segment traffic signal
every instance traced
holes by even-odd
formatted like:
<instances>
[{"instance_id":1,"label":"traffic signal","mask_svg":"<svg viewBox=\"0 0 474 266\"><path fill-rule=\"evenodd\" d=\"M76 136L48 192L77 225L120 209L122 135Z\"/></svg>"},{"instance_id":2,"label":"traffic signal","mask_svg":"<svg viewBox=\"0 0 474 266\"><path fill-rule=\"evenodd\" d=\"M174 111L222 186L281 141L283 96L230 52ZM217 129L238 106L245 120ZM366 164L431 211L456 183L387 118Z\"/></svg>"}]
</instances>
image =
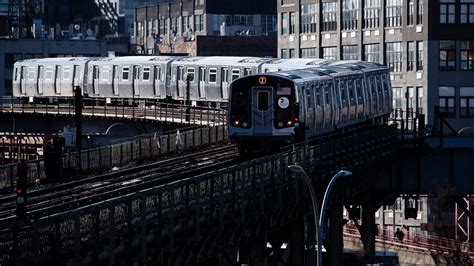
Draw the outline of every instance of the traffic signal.
<instances>
[{"instance_id":1,"label":"traffic signal","mask_svg":"<svg viewBox=\"0 0 474 266\"><path fill-rule=\"evenodd\" d=\"M16 193L16 197L17 217L23 220L26 216L26 211L27 189L28 182L27 177L27 164L23 161L18 164L17 171Z\"/></svg>"}]
</instances>

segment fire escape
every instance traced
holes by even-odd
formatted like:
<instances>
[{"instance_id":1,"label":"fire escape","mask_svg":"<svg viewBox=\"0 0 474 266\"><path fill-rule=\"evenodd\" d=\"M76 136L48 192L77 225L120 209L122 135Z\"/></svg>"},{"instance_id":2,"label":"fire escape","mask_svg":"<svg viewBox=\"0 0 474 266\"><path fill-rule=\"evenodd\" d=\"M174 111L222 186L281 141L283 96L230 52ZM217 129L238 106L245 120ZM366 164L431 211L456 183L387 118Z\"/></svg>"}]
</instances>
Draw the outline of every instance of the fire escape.
<instances>
[{"instance_id":1,"label":"fire escape","mask_svg":"<svg viewBox=\"0 0 474 266\"><path fill-rule=\"evenodd\" d=\"M109 0L97 0L97 2L101 12L105 17L108 22L108 24L110 31L108 32L118 32L118 27L119 15L116 8L113 3Z\"/></svg>"},{"instance_id":2,"label":"fire escape","mask_svg":"<svg viewBox=\"0 0 474 266\"><path fill-rule=\"evenodd\" d=\"M32 38L32 21L30 9L30 5L29 0L9 0L8 9L8 21L10 37L15 39L22 38Z\"/></svg>"}]
</instances>

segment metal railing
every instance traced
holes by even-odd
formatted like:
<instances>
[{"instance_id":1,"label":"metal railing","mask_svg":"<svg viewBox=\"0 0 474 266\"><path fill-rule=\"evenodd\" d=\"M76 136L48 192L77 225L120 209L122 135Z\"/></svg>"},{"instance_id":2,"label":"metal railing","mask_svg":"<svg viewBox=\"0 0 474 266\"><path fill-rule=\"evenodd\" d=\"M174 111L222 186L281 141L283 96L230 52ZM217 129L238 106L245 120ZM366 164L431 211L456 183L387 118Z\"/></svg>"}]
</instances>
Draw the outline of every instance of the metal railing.
<instances>
[{"instance_id":1,"label":"metal railing","mask_svg":"<svg viewBox=\"0 0 474 266\"><path fill-rule=\"evenodd\" d=\"M99 117L129 119L153 122L167 122L191 125L207 125L212 126L225 124L227 117L227 113L226 109L201 106L195 106L176 103L164 103L150 100L128 99L110 99L110 102L105 99L99 98L83 98L83 106L82 115L90 117ZM55 103L42 104L38 103L25 103L9 97L10 98L2 98L0 112L11 112L17 114L35 114L39 113L49 115L67 115L71 116L75 114L74 99L70 98L57 99Z\"/></svg>"},{"instance_id":2,"label":"metal railing","mask_svg":"<svg viewBox=\"0 0 474 266\"><path fill-rule=\"evenodd\" d=\"M408 247L421 249L431 251L435 251L445 253L452 253L460 251L467 256L474 257L474 244L458 241L448 238L417 233L406 233L404 239L400 240L396 238L393 229L385 228L381 230L377 230L378 232L375 237L377 241L398 246ZM360 237L360 234L356 227L344 226L344 234L353 237Z\"/></svg>"},{"instance_id":3,"label":"metal railing","mask_svg":"<svg viewBox=\"0 0 474 266\"><path fill-rule=\"evenodd\" d=\"M161 133L157 133L128 138L125 142L81 151L79 160L77 152L73 152L62 155L62 164L63 172L67 171L87 173L97 172L111 169L114 167L122 167L137 161L149 160L178 151L184 150L217 143L228 140L227 130L225 125L210 127L190 128ZM13 189L15 185L17 163L13 163L0 166L0 189ZM28 161L28 178L30 183L46 179L44 158L36 160Z\"/></svg>"}]
</instances>

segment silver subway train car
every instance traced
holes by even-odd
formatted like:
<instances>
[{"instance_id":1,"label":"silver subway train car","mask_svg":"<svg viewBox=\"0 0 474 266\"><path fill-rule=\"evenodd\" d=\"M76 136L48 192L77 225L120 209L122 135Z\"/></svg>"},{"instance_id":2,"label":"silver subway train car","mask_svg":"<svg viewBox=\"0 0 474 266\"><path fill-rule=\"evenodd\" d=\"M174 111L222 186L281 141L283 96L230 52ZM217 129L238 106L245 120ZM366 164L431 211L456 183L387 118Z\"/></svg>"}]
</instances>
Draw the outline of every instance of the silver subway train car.
<instances>
[{"instance_id":1,"label":"silver subway train car","mask_svg":"<svg viewBox=\"0 0 474 266\"><path fill-rule=\"evenodd\" d=\"M228 123L229 137L237 143L241 153L258 152L280 147L281 145L297 141L301 141L345 127L369 121L383 122L391 112L391 102L392 96L388 70L385 66L373 63L354 61L330 62L325 67L303 69L260 74L241 78L234 81L230 86L229 117Z\"/></svg>"}]
</instances>

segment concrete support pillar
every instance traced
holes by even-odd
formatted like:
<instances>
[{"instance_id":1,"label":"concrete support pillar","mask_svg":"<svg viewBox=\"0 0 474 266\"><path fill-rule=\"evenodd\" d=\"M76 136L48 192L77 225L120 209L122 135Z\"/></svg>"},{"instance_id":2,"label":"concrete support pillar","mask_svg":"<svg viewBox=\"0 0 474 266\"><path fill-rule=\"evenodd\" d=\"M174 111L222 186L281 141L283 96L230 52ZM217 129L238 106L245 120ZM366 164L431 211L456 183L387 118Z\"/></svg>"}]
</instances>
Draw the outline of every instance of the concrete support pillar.
<instances>
[{"instance_id":1,"label":"concrete support pillar","mask_svg":"<svg viewBox=\"0 0 474 266\"><path fill-rule=\"evenodd\" d=\"M265 265L265 261L266 257L265 255L266 247L266 243L264 238L256 238L251 241L250 248L250 265L262 266Z\"/></svg>"},{"instance_id":2,"label":"concrete support pillar","mask_svg":"<svg viewBox=\"0 0 474 266\"><path fill-rule=\"evenodd\" d=\"M335 266L342 266L343 264L343 215L342 217L343 211L343 207L342 202L333 205L330 210L329 217L329 232L328 236L329 244L329 257L330 261L328 265Z\"/></svg>"},{"instance_id":3,"label":"concrete support pillar","mask_svg":"<svg viewBox=\"0 0 474 266\"><path fill-rule=\"evenodd\" d=\"M375 249L375 235L376 231L375 218L375 207L374 202L371 196L369 195L362 205L362 227L363 229L361 233L362 241L364 245L364 256L366 263L374 263Z\"/></svg>"},{"instance_id":4,"label":"concrete support pillar","mask_svg":"<svg viewBox=\"0 0 474 266\"><path fill-rule=\"evenodd\" d=\"M289 265L304 265L304 225L302 220L301 220L291 224L290 229L290 239L289 243L290 251L290 258Z\"/></svg>"},{"instance_id":5,"label":"concrete support pillar","mask_svg":"<svg viewBox=\"0 0 474 266\"><path fill-rule=\"evenodd\" d=\"M239 243L238 254L238 262L240 265L245 264L249 264L250 260L250 250L249 241L245 239L246 240L242 239Z\"/></svg>"}]
</instances>

